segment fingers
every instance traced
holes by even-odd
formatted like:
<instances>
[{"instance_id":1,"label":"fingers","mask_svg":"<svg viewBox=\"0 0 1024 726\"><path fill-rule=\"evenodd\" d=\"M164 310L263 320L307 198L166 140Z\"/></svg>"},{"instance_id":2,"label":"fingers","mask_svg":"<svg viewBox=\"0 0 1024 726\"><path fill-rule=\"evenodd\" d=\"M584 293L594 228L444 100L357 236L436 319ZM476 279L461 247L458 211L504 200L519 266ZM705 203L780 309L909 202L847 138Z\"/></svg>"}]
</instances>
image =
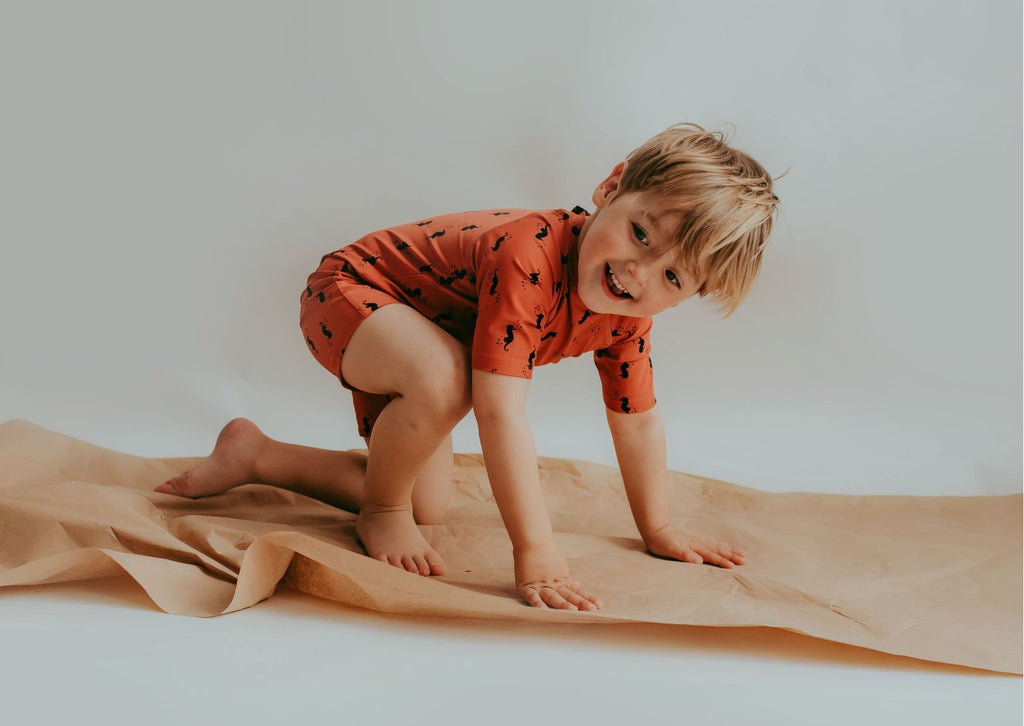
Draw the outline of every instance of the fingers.
<instances>
[{"instance_id":1,"label":"fingers","mask_svg":"<svg viewBox=\"0 0 1024 726\"><path fill-rule=\"evenodd\" d=\"M713 565L724 568L732 568L734 565L732 561L713 551L703 550L702 554L704 562L707 564Z\"/></svg>"},{"instance_id":2,"label":"fingers","mask_svg":"<svg viewBox=\"0 0 1024 726\"><path fill-rule=\"evenodd\" d=\"M706 564L728 569L746 562L745 553L741 550L733 549L723 543L711 541L698 541L687 543L677 543L669 549L655 552L655 554L691 564Z\"/></svg>"},{"instance_id":3,"label":"fingers","mask_svg":"<svg viewBox=\"0 0 1024 726\"><path fill-rule=\"evenodd\" d=\"M522 585L519 589L526 602L534 607L545 607L573 611L595 611L602 607L601 601L595 597L583 591L575 581L529 584Z\"/></svg>"},{"instance_id":4,"label":"fingers","mask_svg":"<svg viewBox=\"0 0 1024 726\"><path fill-rule=\"evenodd\" d=\"M520 592L529 605L536 607L545 607L545 603L540 594L537 588L524 586L520 590Z\"/></svg>"},{"instance_id":5,"label":"fingers","mask_svg":"<svg viewBox=\"0 0 1024 726\"><path fill-rule=\"evenodd\" d=\"M566 586L571 592L580 598L581 602L577 604L584 610L592 610L601 609L603 606L602 602L596 597L584 592L576 582L569 582Z\"/></svg>"},{"instance_id":6,"label":"fingers","mask_svg":"<svg viewBox=\"0 0 1024 726\"><path fill-rule=\"evenodd\" d=\"M713 564L727 568L746 563L746 554L741 550L736 550L721 542L714 542L704 550L698 550L700 554L705 555L705 561L709 561Z\"/></svg>"},{"instance_id":7,"label":"fingers","mask_svg":"<svg viewBox=\"0 0 1024 726\"><path fill-rule=\"evenodd\" d=\"M577 583L571 582L559 587L557 591L562 598L577 610L586 611L593 611L600 608L600 601L586 593L582 591Z\"/></svg>"},{"instance_id":8,"label":"fingers","mask_svg":"<svg viewBox=\"0 0 1024 726\"><path fill-rule=\"evenodd\" d=\"M707 564L729 569L737 565L741 565L745 564L745 556L742 550L735 550L722 543L710 543L712 544L695 547L693 549L703 560Z\"/></svg>"},{"instance_id":9,"label":"fingers","mask_svg":"<svg viewBox=\"0 0 1024 726\"><path fill-rule=\"evenodd\" d=\"M574 611L580 610L576 605L568 601L559 591L569 592L563 588L556 589L548 587L540 588L540 598L550 607L556 609L562 609Z\"/></svg>"},{"instance_id":10,"label":"fingers","mask_svg":"<svg viewBox=\"0 0 1024 726\"><path fill-rule=\"evenodd\" d=\"M689 549L683 551L682 559L687 562L694 564L704 564L704 559L693 550Z\"/></svg>"}]
</instances>

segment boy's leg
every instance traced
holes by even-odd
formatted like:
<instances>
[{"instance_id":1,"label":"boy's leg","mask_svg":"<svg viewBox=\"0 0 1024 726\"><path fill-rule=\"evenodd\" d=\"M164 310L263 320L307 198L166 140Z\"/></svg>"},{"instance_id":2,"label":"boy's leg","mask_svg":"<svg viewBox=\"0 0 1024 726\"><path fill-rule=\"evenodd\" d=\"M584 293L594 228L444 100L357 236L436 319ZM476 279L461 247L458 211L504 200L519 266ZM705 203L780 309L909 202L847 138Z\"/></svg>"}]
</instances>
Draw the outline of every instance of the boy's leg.
<instances>
[{"instance_id":1,"label":"boy's leg","mask_svg":"<svg viewBox=\"0 0 1024 726\"><path fill-rule=\"evenodd\" d=\"M445 519L450 505L454 482L454 467L451 435L449 434L428 460L420 472L412 492L412 502L414 518L417 524L441 524Z\"/></svg>"},{"instance_id":2,"label":"boy's leg","mask_svg":"<svg viewBox=\"0 0 1024 726\"><path fill-rule=\"evenodd\" d=\"M359 452L333 451L280 442L268 437L247 419L239 418L231 421L221 430L212 453L192 469L168 480L156 488L158 492L190 497L203 497L218 494L240 485L251 483L267 484L312 497L348 511L357 512L366 466L366 455Z\"/></svg>"},{"instance_id":3,"label":"boy's leg","mask_svg":"<svg viewBox=\"0 0 1024 726\"><path fill-rule=\"evenodd\" d=\"M454 467L451 435L449 434L420 470L412 491L412 502L414 519L417 524L427 525L440 524L445 520L450 504L454 483ZM363 437L369 449L369 437Z\"/></svg>"},{"instance_id":4,"label":"boy's leg","mask_svg":"<svg viewBox=\"0 0 1024 726\"><path fill-rule=\"evenodd\" d=\"M361 452L328 450L280 442L268 437L247 419L234 419L223 428L218 437L213 453L194 468L161 484L155 491L191 497L203 497L221 493L235 486L251 483L267 484L308 496L357 514L364 484L367 456ZM436 524L442 521L450 500L453 468L450 436L431 457L418 479L413 492L413 509L416 522L420 524Z\"/></svg>"},{"instance_id":5,"label":"boy's leg","mask_svg":"<svg viewBox=\"0 0 1024 726\"><path fill-rule=\"evenodd\" d=\"M372 313L353 333L342 360L342 376L352 387L366 392L393 396L373 425L357 531L370 556L414 572L443 574L444 566L439 555L426 543L415 524L412 501L414 484L421 472L471 406L469 354L465 346L411 308L401 305L387 305Z\"/></svg>"}]
</instances>

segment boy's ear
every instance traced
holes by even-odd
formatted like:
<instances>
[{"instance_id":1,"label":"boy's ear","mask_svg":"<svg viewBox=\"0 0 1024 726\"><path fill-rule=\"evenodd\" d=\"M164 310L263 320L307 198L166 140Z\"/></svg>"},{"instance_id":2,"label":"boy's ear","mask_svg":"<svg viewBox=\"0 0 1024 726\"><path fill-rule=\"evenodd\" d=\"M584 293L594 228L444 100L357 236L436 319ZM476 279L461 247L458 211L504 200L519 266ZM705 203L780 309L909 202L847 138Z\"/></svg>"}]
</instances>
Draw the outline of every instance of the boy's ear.
<instances>
[{"instance_id":1,"label":"boy's ear","mask_svg":"<svg viewBox=\"0 0 1024 726\"><path fill-rule=\"evenodd\" d=\"M593 194L593 201L595 206L599 208L605 206L615 195L618 190L622 174L626 166L626 162L622 161L617 164L609 175L598 185Z\"/></svg>"}]
</instances>

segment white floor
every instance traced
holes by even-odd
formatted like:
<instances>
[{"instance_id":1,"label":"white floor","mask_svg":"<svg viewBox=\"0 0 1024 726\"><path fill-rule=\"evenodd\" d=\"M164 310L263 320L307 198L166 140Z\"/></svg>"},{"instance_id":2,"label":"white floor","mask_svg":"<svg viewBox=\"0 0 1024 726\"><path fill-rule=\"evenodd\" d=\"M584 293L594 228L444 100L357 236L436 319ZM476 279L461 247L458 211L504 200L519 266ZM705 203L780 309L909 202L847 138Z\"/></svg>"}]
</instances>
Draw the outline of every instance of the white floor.
<instances>
[{"instance_id":1,"label":"white floor","mask_svg":"<svg viewBox=\"0 0 1024 726\"><path fill-rule=\"evenodd\" d=\"M159 612L130 578L0 590L0 714L9 725L53 724L104 725L327 723L378 724L664 724L947 724L1021 724L1023 684L1019 678L889 656L770 629L722 629L652 626L530 626L390 617L338 605L286 590L250 610L212 619L176 617Z\"/></svg>"}]
</instances>

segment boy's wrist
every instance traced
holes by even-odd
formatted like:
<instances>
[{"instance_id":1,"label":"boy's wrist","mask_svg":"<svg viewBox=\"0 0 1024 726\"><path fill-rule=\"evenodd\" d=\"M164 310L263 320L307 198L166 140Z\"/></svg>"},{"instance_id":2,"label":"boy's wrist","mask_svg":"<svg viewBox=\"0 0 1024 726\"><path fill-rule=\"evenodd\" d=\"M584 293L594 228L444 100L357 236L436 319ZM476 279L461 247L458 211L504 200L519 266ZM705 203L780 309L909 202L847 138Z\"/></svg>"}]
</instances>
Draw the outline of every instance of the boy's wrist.
<instances>
[{"instance_id":1,"label":"boy's wrist","mask_svg":"<svg viewBox=\"0 0 1024 726\"><path fill-rule=\"evenodd\" d=\"M563 576L568 574L566 563L552 536L545 540L539 540L531 543L513 547L513 556L517 583L523 582L530 579L544 579L551 577ZM539 572L550 568L565 569L564 573Z\"/></svg>"},{"instance_id":2,"label":"boy's wrist","mask_svg":"<svg viewBox=\"0 0 1024 726\"><path fill-rule=\"evenodd\" d=\"M667 519L662 520L657 520L655 525L641 526L638 522L638 529L644 542L646 543L657 535L671 526L671 522Z\"/></svg>"}]
</instances>

